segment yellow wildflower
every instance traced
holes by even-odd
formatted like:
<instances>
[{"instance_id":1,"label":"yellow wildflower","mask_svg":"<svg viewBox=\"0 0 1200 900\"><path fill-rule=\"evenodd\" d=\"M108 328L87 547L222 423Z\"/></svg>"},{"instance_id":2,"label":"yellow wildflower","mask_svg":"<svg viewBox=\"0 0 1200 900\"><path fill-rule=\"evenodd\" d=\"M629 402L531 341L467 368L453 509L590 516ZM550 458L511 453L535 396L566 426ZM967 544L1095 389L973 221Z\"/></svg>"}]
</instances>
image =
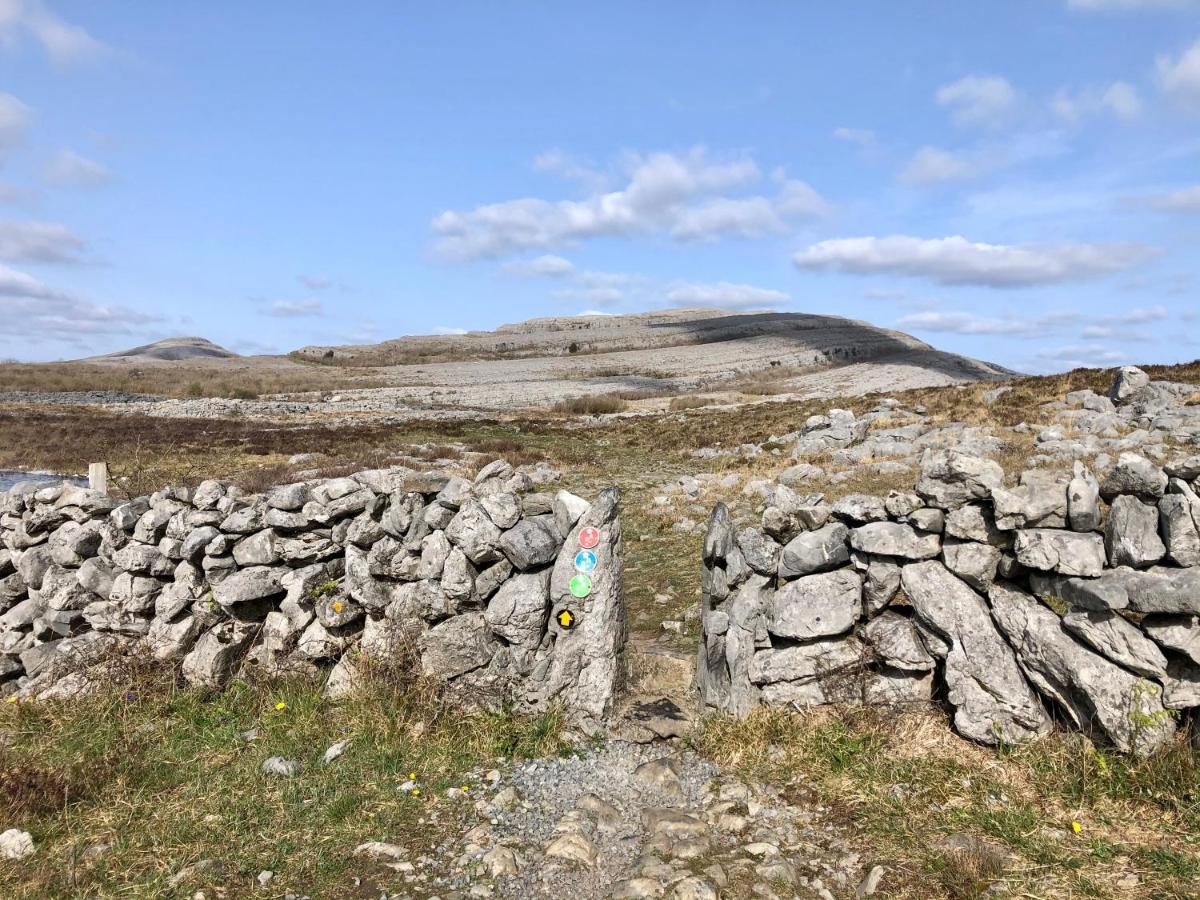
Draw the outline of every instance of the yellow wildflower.
<instances>
[{"instance_id":1,"label":"yellow wildflower","mask_svg":"<svg viewBox=\"0 0 1200 900\"><path fill-rule=\"evenodd\" d=\"M286 702L280 701L275 704L275 711L282 712L287 710L288 706Z\"/></svg>"},{"instance_id":2,"label":"yellow wildflower","mask_svg":"<svg viewBox=\"0 0 1200 900\"><path fill-rule=\"evenodd\" d=\"M343 610L344 604L340 601L334 601L331 605L334 612L339 613Z\"/></svg>"},{"instance_id":3,"label":"yellow wildflower","mask_svg":"<svg viewBox=\"0 0 1200 900\"><path fill-rule=\"evenodd\" d=\"M418 788L414 788L411 793L411 795L415 797L420 795L420 791Z\"/></svg>"},{"instance_id":4,"label":"yellow wildflower","mask_svg":"<svg viewBox=\"0 0 1200 900\"><path fill-rule=\"evenodd\" d=\"M1077 821L1072 821L1071 825L1073 832L1077 834L1081 833L1082 829L1081 824Z\"/></svg>"}]
</instances>

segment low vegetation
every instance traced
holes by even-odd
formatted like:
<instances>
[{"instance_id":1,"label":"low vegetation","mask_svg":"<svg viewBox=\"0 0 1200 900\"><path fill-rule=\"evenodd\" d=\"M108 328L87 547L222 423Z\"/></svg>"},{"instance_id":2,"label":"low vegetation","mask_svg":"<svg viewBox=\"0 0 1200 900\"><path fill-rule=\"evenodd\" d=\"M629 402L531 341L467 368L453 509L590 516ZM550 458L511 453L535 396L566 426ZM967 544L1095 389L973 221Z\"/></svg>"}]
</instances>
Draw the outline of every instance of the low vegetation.
<instances>
[{"instance_id":1,"label":"low vegetation","mask_svg":"<svg viewBox=\"0 0 1200 900\"><path fill-rule=\"evenodd\" d=\"M115 668L101 693L77 701L0 706L0 822L32 832L40 851L20 864L0 862L4 898L190 896L194 890L224 886L222 895L278 897L290 889L321 897L376 896L399 889L404 877L353 852L369 840L400 844L415 858L455 831L457 820L483 791L472 770L488 770L500 760L568 752L557 711L527 720L506 712L462 715L431 685L405 669L374 672L360 697L334 706L321 700L319 679L234 684L222 694L181 687L164 670ZM291 778L264 774L260 766L271 755L299 761L301 773ZM321 760L328 746L348 740L346 752L328 765ZM262 870L276 873L266 886L256 880ZM467 792L451 799L446 789L466 785ZM412 778L417 790L399 789Z\"/></svg>"},{"instance_id":2,"label":"low vegetation","mask_svg":"<svg viewBox=\"0 0 1200 900\"><path fill-rule=\"evenodd\" d=\"M1164 752L1143 760L1098 748L1084 737L1063 732L998 753L956 738L941 715L929 713L896 714L879 710L826 710L801 713L760 710L741 722L721 717L710 719L697 741L697 748L746 777L785 784L792 802L806 801L827 808L833 821L852 829L889 872L889 898L977 898L995 883L998 897L1054 897L1193 898L1200 894L1200 756L1181 734Z\"/></svg>"}]
</instances>

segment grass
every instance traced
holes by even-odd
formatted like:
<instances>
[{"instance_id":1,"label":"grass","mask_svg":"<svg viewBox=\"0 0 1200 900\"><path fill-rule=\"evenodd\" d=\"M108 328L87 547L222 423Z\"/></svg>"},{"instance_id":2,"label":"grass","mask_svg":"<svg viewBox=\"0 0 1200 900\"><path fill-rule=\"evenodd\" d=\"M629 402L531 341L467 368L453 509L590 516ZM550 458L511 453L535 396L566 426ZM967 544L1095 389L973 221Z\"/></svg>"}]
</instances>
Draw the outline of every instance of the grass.
<instances>
[{"instance_id":1,"label":"grass","mask_svg":"<svg viewBox=\"0 0 1200 900\"><path fill-rule=\"evenodd\" d=\"M746 777L787 784L790 798L826 806L832 820L864 836L875 857L892 871L888 897L977 897L992 884L1000 884L1000 896L1182 898L1200 895L1200 759L1181 734L1163 753L1141 760L1096 747L1081 736L1061 733L1001 753L969 744L951 733L943 716L935 712L884 713L878 710L825 710L801 714L760 710L742 722L719 716L709 720L696 741L698 749Z\"/></svg>"},{"instance_id":2,"label":"grass","mask_svg":"<svg viewBox=\"0 0 1200 900\"><path fill-rule=\"evenodd\" d=\"M362 376L359 370L344 370L301 364L288 360L264 363L216 362L197 361L184 364L161 364L134 365L75 362L53 363L0 363L0 391L69 392L104 390L180 398L221 398L254 399L265 395L383 387L388 382L378 378Z\"/></svg>"},{"instance_id":3,"label":"grass","mask_svg":"<svg viewBox=\"0 0 1200 900\"><path fill-rule=\"evenodd\" d=\"M618 413L624 411L627 407L627 403L623 398L612 395L589 395L560 401L551 408L554 412L572 415L597 415Z\"/></svg>"},{"instance_id":4,"label":"grass","mask_svg":"<svg viewBox=\"0 0 1200 900\"><path fill-rule=\"evenodd\" d=\"M190 896L192 891L221 885L235 897L277 897L290 890L315 896L373 896L402 889L402 876L354 855L354 847L371 840L405 846L413 861L455 831L480 784L467 773L491 768L498 760L568 752L558 711L524 719L506 712L463 714L449 705L436 687L406 672L376 672L359 698L335 706L322 701L317 680L234 684L221 694L178 686L166 671L117 669L101 693L77 701L3 706L0 716L0 822L32 833L38 854L17 864L0 861L0 880L5 898ZM264 759L275 754L300 761L303 771L295 778L268 777L259 770ZM320 762L327 746L350 739L347 752L328 767ZM397 788L414 773L421 791L415 796ZM466 784L471 790L464 798L448 799L445 789ZM269 885L261 888L255 877L265 869L276 873ZM189 877L184 870L202 860L214 860ZM245 740L242 734L256 728L258 739Z\"/></svg>"}]
</instances>

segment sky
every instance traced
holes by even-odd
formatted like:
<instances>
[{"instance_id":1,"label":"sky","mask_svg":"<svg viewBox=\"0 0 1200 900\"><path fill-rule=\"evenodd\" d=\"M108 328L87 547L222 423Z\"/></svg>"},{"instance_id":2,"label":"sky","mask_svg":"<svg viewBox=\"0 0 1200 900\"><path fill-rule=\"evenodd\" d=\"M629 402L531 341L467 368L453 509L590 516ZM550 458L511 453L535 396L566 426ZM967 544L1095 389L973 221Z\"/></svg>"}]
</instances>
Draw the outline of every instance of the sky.
<instances>
[{"instance_id":1,"label":"sky","mask_svg":"<svg viewBox=\"0 0 1200 900\"><path fill-rule=\"evenodd\" d=\"M1200 0L965 0L845 3L618 2L270 3L59 0L0 0L0 358L33 361L101 354L170 335L198 334L245 354L477 329L543 316L632 312L703 306L834 314L907 331L936 346L1031 372L1200 358Z\"/></svg>"}]
</instances>

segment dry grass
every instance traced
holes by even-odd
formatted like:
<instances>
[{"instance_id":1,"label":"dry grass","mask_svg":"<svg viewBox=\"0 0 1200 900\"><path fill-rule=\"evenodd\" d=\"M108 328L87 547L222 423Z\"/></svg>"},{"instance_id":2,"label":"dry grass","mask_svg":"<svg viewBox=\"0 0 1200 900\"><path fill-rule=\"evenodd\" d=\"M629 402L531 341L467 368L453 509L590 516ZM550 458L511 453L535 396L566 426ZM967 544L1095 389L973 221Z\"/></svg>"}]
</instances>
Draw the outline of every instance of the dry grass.
<instances>
[{"instance_id":1,"label":"dry grass","mask_svg":"<svg viewBox=\"0 0 1200 900\"><path fill-rule=\"evenodd\" d=\"M376 378L365 378L357 371L297 364L289 361L258 363L223 360L219 362L201 361L155 364L100 364L76 362L33 364L10 363L0 364L0 391L75 392L104 390L180 398L210 397L248 399L275 394L335 391L353 388L365 389L386 386L387 382Z\"/></svg>"},{"instance_id":2,"label":"dry grass","mask_svg":"<svg viewBox=\"0 0 1200 900\"><path fill-rule=\"evenodd\" d=\"M611 414L625 411L628 403L622 397L611 394L602 394L573 398L561 401L551 408L555 413L574 415L596 415Z\"/></svg>"},{"instance_id":3,"label":"dry grass","mask_svg":"<svg viewBox=\"0 0 1200 900\"><path fill-rule=\"evenodd\" d=\"M717 401L714 398L694 395L685 396L672 398L669 404L669 411L674 412L702 408L713 404Z\"/></svg>"},{"instance_id":4,"label":"dry grass","mask_svg":"<svg viewBox=\"0 0 1200 900\"><path fill-rule=\"evenodd\" d=\"M955 737L942 713L828 708L801 714L760 710L742 722L714 717L697 740L700 749L751 778L790 783L792 796L828 807L832 818L868 839L873 855L892 871L888 897L976 897L991 884L999 883L1002 896L1182 898L1196 896L1200 867L1195 845L1200 835L1200 762L1183 735L1158 755L1142 761L1095 747L1082 736L1061 733L998 753ZM1121 881L1132 872L1139 877L1136 886Z\"/></svg>"}]
</instances>

